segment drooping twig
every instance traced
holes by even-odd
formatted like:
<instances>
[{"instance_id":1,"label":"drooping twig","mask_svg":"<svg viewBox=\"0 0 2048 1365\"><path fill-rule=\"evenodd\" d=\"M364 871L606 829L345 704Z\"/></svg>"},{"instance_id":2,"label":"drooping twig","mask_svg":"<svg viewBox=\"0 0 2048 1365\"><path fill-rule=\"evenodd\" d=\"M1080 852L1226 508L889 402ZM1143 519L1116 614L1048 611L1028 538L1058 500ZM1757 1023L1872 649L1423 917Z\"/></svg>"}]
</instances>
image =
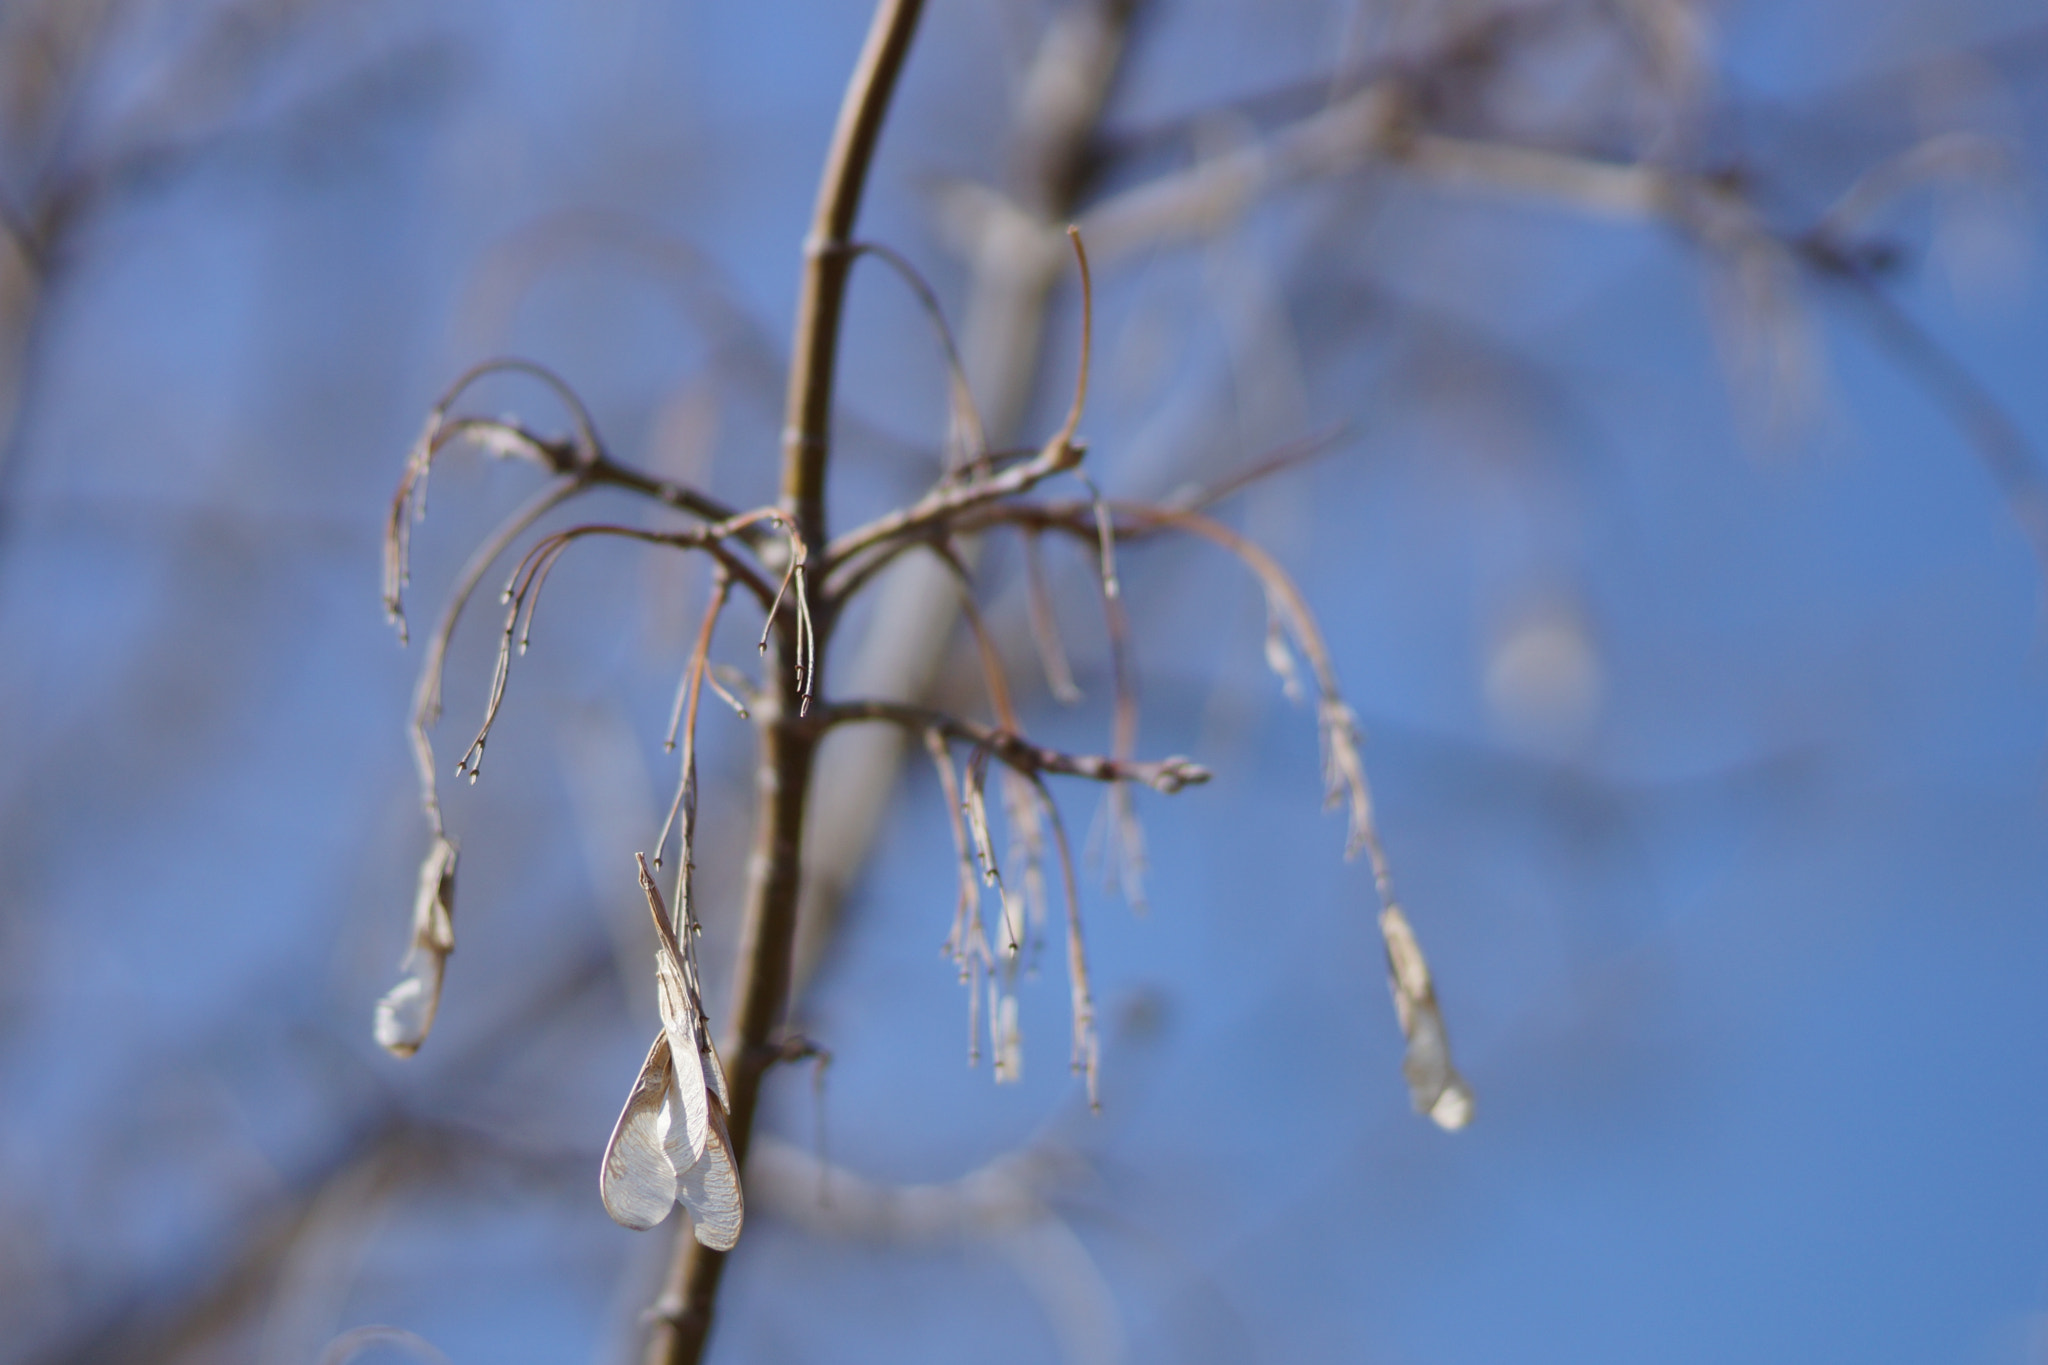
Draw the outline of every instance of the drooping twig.
<instances>
[{"instance_id":1,"label":"drooping twig","mask_svg":"<svg viewBox=\"0 0 2048 1365\"><path fill-rule=\"evenodd\" d=\"M683 485L655 479L612 460L601 447L591 415L573 389L554 372L534 362L513 358L482 361L457 378L434 404L408 459L388 515L384 549L384 603L402 642L407 636L402 597L408 579L411 526L425 515L430 468L440 451L456 440L467 439L499 455L526 458L557 475L574 477L573 492L599 484L639 493L712 522L730 521L734 510ZM477 381L496 373L525 374L537 379L554 393L570 414L576 432L573 440L548 439L510 421L475 417L449 418L452 407Z\"/></svg>"},{"instance_id":2,"label":"drooping twig","mask_svg":"<svg viewBox=\"0 0 2048 1365\"><path fill-rule=\"evenodd\" d=\"M515 639L520 654L526 650L540 593L552 568L575 541L594 536L616 537L671 548L702 551L714 557L723 573L748 588L765 606L774 599L758 572L725 543L748 527L781 518L775 509L762 509L707 526L680 531L660 532L622 525L590 524L572 527L543 538L529 549L514 571L503 594L507 610L483 720L476 735L455 769L476 781L487 740L504 699Z\"/></svg>"},{"instance_id":3,"label":"drooping twig","mask_svg":"<svg viewBox=\"0 0 2048 1365\"><path fill-rule=\"evenodd\" d=\"M679 724L682 732L683 753L680 763L681 772L677 792L655 842L654 867L661 867L670 829L688 804L684 837L684 865L680 870L677 897L679 911L688 916L691 910L688 886L689 860L694 814L696 720L702 686L707 676L711 640L730 591L730 577L721 568L715 571L711 600L706 609L678 693L665 747L673 749Z\"/></svg>"},{"instance_id":4,"label":"drooping twig","mask_svg":"<svg viewBox=\"0 0 2048 1365\"><path fill-rule=\"evenodd\" d=\"M1001 913L996 959L986 976L993 1079L1000 1083L1020 1081L1022 1076L1022 1053L1017 990L1019 957L1024 929L1013 890L1005 883L995 851L986 802L986 782L991 754L986 747L976 747L970 755L961 780L961 810L982 883L995 889ZM970 1028L974 1007L970 1001Z\"/></svg>"},{"instance_id":5,"label":"drooping twig","mask_svg":"<svg viewBox=\"0 0 2048 1365\"><path fill-rule=\"evenodd\" d=\"M1084 1076L1090 1109L1099 1111L1100 1040L1095 1027L1095 1016L1080 916L1077 879L1071 847L1059 811L1041 777L1034 773L1027 778L1050 822L1061 867L1067 918L1067 942L1073 1037L1072 1069Z\"/></svg>"},{"instance_id":6,"label":"drooping twig","mask_svg":"<svg viewBox=\"0 0 2048 1365\"><path fill-rule=\"evenodd\" d=\"M1113 696L1111 753L1117 759L1128 759L1135 753L1139 719L1136 675L1131 655L1131 630L1116 562L1116 532L1108 505L1092 481L1075 472L1089 492L1095 526L1100 589L1110 653ZM1111 875L1129 905L1141 911L1145 903L1144 883L1145 859L1143 835L1128 788L1117 782L1105 792L1106 837Z\"/></svg>"},{"instance_id":7,"label":"drooping twig","mask_svg":"<svg viewBox=\"0 0 2048 1365\"><path fill-rule=\"evenodd\" d=\"M968 988L969 1012L969 1064L974 1065L979 1059L979 1036L976 1012L979 1003L977 971L984 971L993 963L980 915L980 887L964 817L963 796L946 735L935 728L923 731L924 744L937 772L955 846L959 888L953 923L942 951L959 966L962 981Z\"/></svg>"},{"instance_id":8,"label":"drooping twig","mask_svg":"<svg viewBox=\"0 0 2048 1365\"><path fill-rule=\"evenodd\" d=\"M961 481L945 481L912 506L884 515L827 545L817 570L836 594L851 590L831 577L835 569L869 550L896 542L908 542L952 521L968 508L1025 493L1054 475L1077 467L1084 452L1074 441L1086 402L1092 342L1092 288L1087 255L1078 230L1068 229L1083 287L1082 343L1073 396L1065 422L1032 459L997 472Z\"/></svg>"},{"instance_id":9,"label":"drooping twig","mask_svg":"<svg viewBox=\"0 0 2048 1365\"><path fill-rule=\"evenodd\" d=\"M1290 681L1288 638L1305 656L1318 693L1317 716L1324 752L1326 795L1331 802L1343 800L1347 807L1347 856L1367 852L1384 906L1394 903L1390 868L1377 830L1359 748L1360 740L1355 716L1343 700L1326 644L1312 612L1292 579L1268 551L1209 517L1173 507L1110 501L1106 505L1119 540L1169 530L1196 536L1228 551L1254 575L1265 594L1270 611L1285 633L1267 638L1267 656L1284 684ZM971 524L1059 530L1077 538L1098 542L1101 533L1097 503L1012 503L979 509Z\"/></svg>"},{"instance_id":10,"label":"drooping twig","mask_svg":"<svg viewBox=\"0 0 2048 1365\"><path fill-rule=\"evenodd\" d=\"M518 359L495 359L479 363L460 375L433 405L408 460L390 508L384 547L384 599L387 613L402 639L407 638L401 591L409 577L410 527L425 516L428 482L435 457L451 438L475 434L499 454L515 454L536 460L555 474L568 474L597 457L598 442L590 415L570 386L544 366ZM448 423L448 412L463 393L482 378L495 373L522 373L535 377L552 390L569 411L578 431L574 444L545 441L507 423L466 420Z\"/></svg>"},{"instance_id":11,"label":"drooping twig","mask_svg":"<svg viewBox=\"0 0 2048 1365\"><path fill-rule=\"evenodd\" d=\"M410 734L423 804L432 834L438 838L446 834L438 793L438 777L428 730L440 717L446 653L464 609L482 577L511 544L541 517L577 492L577 482L573 478L559 480L538 492L512 514L477 548L459 574L439 622L430 638L415 689Z\"/></svg>"},{"instance_id":12,"label":"drooping twig","mask_svg":"<svg viewBox=\"0 0 2048 1365\"><path fill-rule=\"evenodd\" d=\"M1475 1106L1471 1089L1452 1064L1447 1034L1425 960L1395 896L1390 865L1375 822L1355 716L1339 694L1334 666L1313 614L1292 578L1265 550L1210 518L1174 507L1106 503L1097 497L1089 503L1056 507L1009 504L989 510L992 517L1005 512L1018 525L1042 530L1057 527L1078 538L1106 538L1109 520L1121 518L1132 533L1170 529L1210 541L1234 555L1257 578L1266 597L1270 623L1266 644L1267 660L1292 698L1300 689L1292 648L1301 649L1316 687L1318 724L1324 753L1326 804L1345 799L1348 809L1347 857L1363 849L1370 860L1397 1019L1407 1045L1403 1068L1415 1107L1445 1129L1455 1130L1469 1123ZM1070 894L1070 973L1074 979L1077 1063L1083 1039L1085 960L1080 954L1078 914ZM1060 835L1063 861L1067 861L1064 834Z\"/></svg>"},{"instance_id":13,"label":"drooping twig","mask_svg":"<svg viewBox=\"0 0 2048 1365\"><path fill-rule=\"evenodd\" d=\"M1062 704L1071 705L1081 701L1081 693L1074 679L1061 638L1045 573L1038 535L1026 533L1021 544L1028 619L1033 639L1052 695Z\"/></svg>"},{"instance_id":14,"label":"drooping twig","mask_svg":"<svg viewBox=\"0 0 2048 1365\"><path fill-rule=\"evenodd\" d=\"M850 248L855 255L871 255L887 264L914 294L935 332L947 370L950 414L948 443L943 467L945 473L983 459L988 454L986 431L970 386L955 338L932 288L910 261L892 248L876 242L860 242Z\"/></svg>"}]
</instances>

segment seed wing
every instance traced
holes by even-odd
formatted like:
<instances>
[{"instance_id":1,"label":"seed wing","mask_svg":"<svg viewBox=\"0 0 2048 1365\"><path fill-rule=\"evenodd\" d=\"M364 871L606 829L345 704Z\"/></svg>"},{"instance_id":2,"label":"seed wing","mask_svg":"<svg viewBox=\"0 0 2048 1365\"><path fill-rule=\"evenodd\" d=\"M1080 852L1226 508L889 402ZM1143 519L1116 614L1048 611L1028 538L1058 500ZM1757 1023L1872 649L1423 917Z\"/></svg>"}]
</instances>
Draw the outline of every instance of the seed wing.
<instances>
[{"instance_id":1,"label":"seed wing","mask_svg":"<svg viewBox=\"0 0 2048 1365\"><path fill-rule=\"evenodd\" d=\"M702 1040L702 1057L711 1092L726 1114L730 1114L732 1103L726 1076L707 1027Z\"/></svg>"},{"instance_id":2,"label":"seed wing","mask_svg":"<svg viewBox=\"0 0 2048 1365\"><path fill-rule=\"evenodd\" d=\"M665 1032L657 1035L621 1113L604 1154L600 1177L601 1197L609 1215L621 1225L638 1230L650 1229L666 1218L677 1197L677 1170L665 1143L668 1127L668 1100L674 1085L669 1038Z\"/></svg>"},{"instance_id":3,"label":"seed wing","mask_svg":"<svg viewBox=\"0 0 2048 1365\"><path fill-rule=\"evenodd\" d=\"M1439 1126L1451 1131L1464 1127L1471 1119L1475 1101L1471 1089L1452 1064L1446 1029L1435 997L1428 967L1411 929L1398 906L1389 906L1380 917L1386 947L1391 988L1399 1022L1408 1044L1402 1067L1416 1111L1429 1115Z\"/></svg>"},{"instance_id":4,"label":"seed wing","mask_svg":"<svg viewBox=\"0 0 2048 1365\"><path fill-rule=\"evenodd\" d=\"M378 1044L399 1057L414 1055L425 1039L436 1015L446 961L454 946L452 911L457 853L454 843L444 836L437 839L421 866L413 917L412 938L400 969L406 974L376 1005L373 1032Z\"/></svg>"},{"instance_id":5,"label":"seed wing","mask_svg":"<svg viewBox=\"0 0 2048 1365\"><path fill-rule=\"evenodd\" d=\"M683 978L682 967L667 941L657 949L657 996L674 1073L671 1099L676 1109L676 1126L668 1132L678 1172L694 1164L704 1153L709 1132L707 1086L703 1060L702 1023Z\"/></svg>"},{"instance_id":6,"label":"seed wing","mask_svg":"<svg viewBox=\"0 0 2048 1365\"><path fill-rule=\"evenodd\" d=\"M693 1220L695 1239L712 1250L728 1251L737 1243L743 1220L743 1201L722 1107L713 1105L709 1111L708 1138L701 1160L682 1172L678 1180L676 1197L689 1211Z\"/></svg>"},{"instance_id":7,"label":"seed wing","mask_svg":"<svg viewBox=\"0 0 2048 1365\"><path fill-rule=\"evenodd\" d=\"M638 859L639 878L657 933L657 1000L675 1074L671 1100L680 1100L679 1125L667 1134L672 1143L679 1137L684 1141L674 1163L678 1171L689 1168L704 1152L708 1131L706 1087L701 1050L706 1034L696 995L684 970L684 953L665 904L643 857Z\"/></svg>"}]
</instances>

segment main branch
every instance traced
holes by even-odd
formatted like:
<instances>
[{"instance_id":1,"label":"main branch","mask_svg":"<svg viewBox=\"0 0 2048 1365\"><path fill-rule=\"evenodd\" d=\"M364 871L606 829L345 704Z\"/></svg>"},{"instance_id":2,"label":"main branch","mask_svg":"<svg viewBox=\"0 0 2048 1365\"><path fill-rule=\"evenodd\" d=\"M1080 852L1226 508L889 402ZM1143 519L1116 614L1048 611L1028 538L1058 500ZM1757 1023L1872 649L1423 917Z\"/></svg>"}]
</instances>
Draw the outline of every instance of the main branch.
<instances>
[{"instance_id":1,"label":"main branch","mask_svg":"<svg viewBox=\"0 0 2048 1365\"><path fill-rule=\"evenodd\" d=\"M845 289L852 261L851 236L865 180L893 90L921 14L922 0L881 0L841 109L805 248L804 273L792 350L783 442L783 505L804 544L826 544L825 492L834 378ZM756 784L756 822L730 1028L721 1048L732 1059L730 1133L734 1159L744 1166L772 1035L786 1011L798 906L802 834L817 739L802 723L791 628L773 643L763 705L757 715L761 738ZM678 1230L678 1243L645 1355L648 1365L696 1365L708 1339L726 1254L705 1249L686 1228ZM814 640L813 680L821 666L824 641Z\"/></svg>"},{"instance_id":2,"label":"main branch","mask_svg":"<svg viewBox=\"0 0 2048 1365\"><path fill-rule=\"evenodd\" d=\"M783 436L783 499L807 545L825 545L824 491L840 324L846 287L854 259L852 232L869 167L896 80L914 34L923 0L881 0L844 100L821 181L811 229L804 245L805 262L788 383Z\"/></svg>"}]
</instances>

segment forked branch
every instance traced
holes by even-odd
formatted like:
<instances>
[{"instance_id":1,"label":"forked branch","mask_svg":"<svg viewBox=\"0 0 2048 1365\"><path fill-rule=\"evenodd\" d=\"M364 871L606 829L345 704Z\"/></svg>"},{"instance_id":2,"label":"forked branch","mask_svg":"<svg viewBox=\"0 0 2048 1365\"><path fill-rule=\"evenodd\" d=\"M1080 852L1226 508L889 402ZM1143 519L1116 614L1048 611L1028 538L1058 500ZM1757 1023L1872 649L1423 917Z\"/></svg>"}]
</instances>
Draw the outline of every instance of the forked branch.
<instances>
[{"instance_id":1,"label":"forked branch","mask_svg":"<svg viewBox=\"0 0 2048 1365\"><path fill-rule=\"evenodd\" d=\"M1081 348L1073 398L1063 425L1032 458L999 471L992 468L970 473L964 480L945 480L914 505L882 516L827 546L818 570L830 588L839 589L830 576L834 569L865 552L897 542L910 542L957 521L968 509L1028 492L1048 478L1079 466L1085 449L1074 440L1086 403L1092 341L1092 285L1086 252L1077 228L1068 230L1082 281L1083 314Z\"/></svg>"}]
</instances>

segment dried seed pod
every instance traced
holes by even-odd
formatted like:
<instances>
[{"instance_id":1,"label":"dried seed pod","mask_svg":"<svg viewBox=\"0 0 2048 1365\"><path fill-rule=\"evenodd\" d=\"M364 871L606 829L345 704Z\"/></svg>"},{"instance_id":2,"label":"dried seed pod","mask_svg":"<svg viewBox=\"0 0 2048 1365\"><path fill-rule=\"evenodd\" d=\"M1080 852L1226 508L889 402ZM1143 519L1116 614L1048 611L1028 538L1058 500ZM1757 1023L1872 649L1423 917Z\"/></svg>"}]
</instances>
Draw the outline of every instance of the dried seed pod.
<instances>
[{"instance_id":1,"label":"dried seed pod","mask_svg":"<svg viewBox=\"0 0 2048 1365\"><path fill-rule=\"evenodd\" d=\"M657 930L657 996L663 1023L617 1121L600 1168L600 1194L609 1215L624 1226L643 1231L660 1223L678 1201L690 1212L696 1240L715 1250L729 1250L737 1241L743 1216L742 1195L726 1127L731 1097L698 994L694 957L687 938L680 939L643 856L638 862L640 882Z\"/></svg>"},{"instance_id":2,"label":"dried seed pod","mask_svg":"<svg viewBox=\"0 0 2048 1365\"><path fill-rule=\"evenodd\" d=\"M709 1085L705 1057L714 1052L696 988L691 951L681 942L643 856L638 863L640 883L657 931L657 1001L668 1046L673 1077L671 1104L681 1125L668 1133L666 1141L679 1173L703 1157L709 1138ZM719 1090L724 1091L722 1069L718 1070ZM687 863L691 853L686 843L682 856Z\"/></svg>"},{"instance_id":3,"label":"dried seed pod","mask_svg":"<svg viewBox=\"0 0 2048 1365\"><path fill-rule=\"evenodd\" d=\"M668 1099L671 1089L670 1046L665 1032L657 1035L607 1144L601 1166L600 1195L608 1214L619 1224L637 1230L648 1230L662 1221L676 1201L677 1173L666 1148Z\"/></svg>"},{"instance_id":4,"label":"dried seed pod","mask_svg":"<svg viewBox=\"0 0 2048 1365\"><path fill-rule=\"evenodd\" d=\"M410 1057L426 1039L437 1011L447 958L454 948L452 917L457 850L451 839L438 836L421 866L413 915L411 940L400 967L404 977L378 1001L374 1015L373 1034L378 1044L397 1056Z\"/></svg>"},{"instance_id":5,"label":"dried seed pod","mask_svg":"<svg viewBox=\"0 0 2048 1365\"><path fill-rule=\"evenodd\" d=\"M1389 905L1379 918L1387 953L1390 983L1399 1022L1408 1044L1402 1067L1415 1109L1428 1115L1445 1130L1459 1130L1471 1120L1474 1106L1473 1092L1452 1064L1446 1031L1434 993L1429 970L1410 926L1398 906Z\"/></svg>"},{"instance_id":6,"label":"dried seed pod","mask_svg":"<svg viewBox=\"0 0 2048 1365\"><path fill-rule=\"evenodd\" d=\"M708 1137L702 1156L679 1174L675 1198L690 1212L695 1240L712 1250L729 1251L737 1242L743 1222L743 1200L722 1105L711 1107Z\"/></svg>"}]
</instances>

